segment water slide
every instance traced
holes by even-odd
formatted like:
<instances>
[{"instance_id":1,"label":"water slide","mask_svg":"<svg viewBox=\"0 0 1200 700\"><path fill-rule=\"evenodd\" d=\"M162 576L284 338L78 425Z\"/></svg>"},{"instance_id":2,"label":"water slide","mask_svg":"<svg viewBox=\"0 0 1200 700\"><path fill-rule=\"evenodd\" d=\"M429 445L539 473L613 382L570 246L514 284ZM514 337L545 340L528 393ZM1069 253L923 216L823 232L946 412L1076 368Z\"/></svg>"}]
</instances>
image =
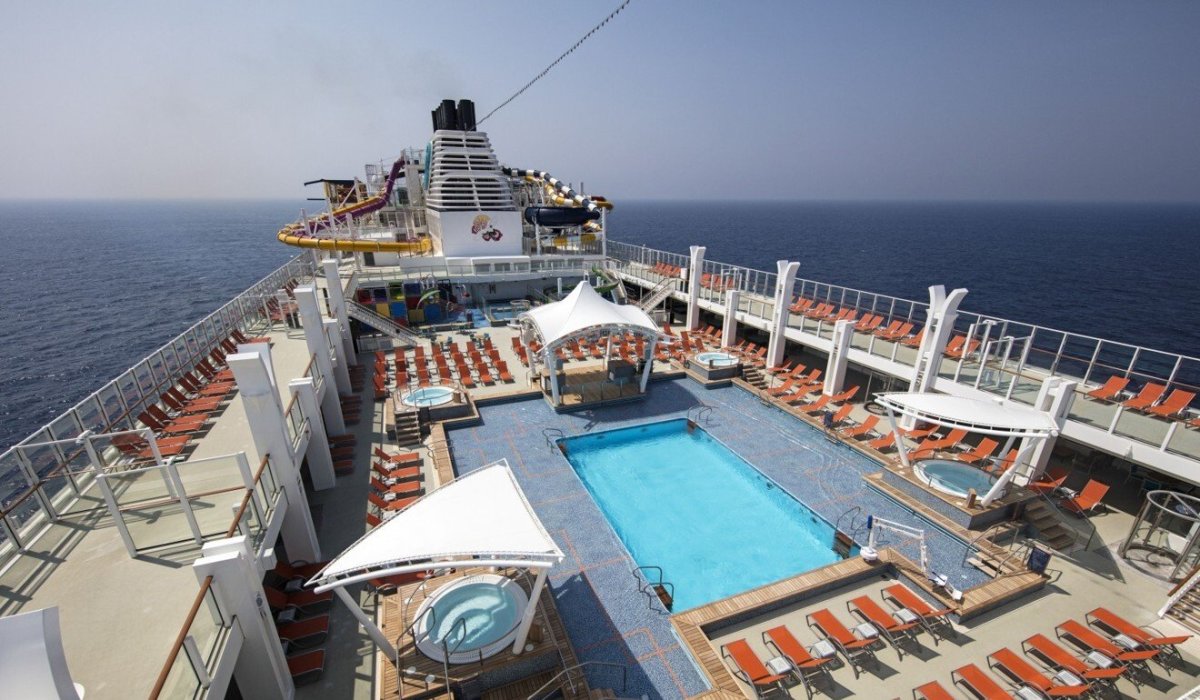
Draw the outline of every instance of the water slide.
<instances>
[{"instance_id":1,"label":"water slide","mask_svg":"<svg viewBox=\"0 0 1200 700\"><path fill-rule=\"evenodd\" d=\"M404 171L405 159L400 157L393 165L388 175L384 190L360 202L336 209L330 213L314 216L302 221L290 224L281 229L277 235L278 240L285 244L303 248L349 252L394 253L423 253L430 251L431 243L428 239L412 242L340 239L319 235L323 231L329 229L333 222L346 222L374 212L385 206L389 200L396 181Z\"/></svg>"},{"instance_id":2,"label":"water slide","mask_svg":"<svg viewBox=\"0 0 1200 700\"><path fill-rule=\"evenodd\" d=\"M612 210L612 204L603 197L588 197L577 193L566 184L544 171L524 170L502 166L502 172L511 177L521 177L531 182L540 182L545 185L555 203L570 206L558 207L527 207L524 216L526 221L540 225L556 226L583 225L586 230L599 230L597 221L601 215L600 209Z\"/></svg>"}]
</instances>

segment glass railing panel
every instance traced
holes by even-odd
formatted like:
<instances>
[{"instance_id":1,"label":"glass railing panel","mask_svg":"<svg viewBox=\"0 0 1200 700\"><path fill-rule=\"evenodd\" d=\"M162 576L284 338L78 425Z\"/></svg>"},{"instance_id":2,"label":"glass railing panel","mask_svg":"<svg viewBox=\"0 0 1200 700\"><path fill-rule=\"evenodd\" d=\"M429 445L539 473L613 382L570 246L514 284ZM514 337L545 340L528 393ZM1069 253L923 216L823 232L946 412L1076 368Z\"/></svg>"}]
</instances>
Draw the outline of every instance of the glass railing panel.
<instances>
[{"instance_id":1,"label":"glass railing panel","mask_svg":"<svg viewBox=\"0 0 1200 700\"><path fill-rule=\"evenodd\" d=\"M99 400L96 396L91 396L79 403L73 412L77 420L83 429L102 433L107 422L103 414Z\"/></svg>"},{"instance_id":2,"label":"glass railing panel","mask_svg":"<svg viewBox=\"0 0 1200 700\"><path fill-rule=\"evenodd\" d=\"M166 383L172 378L167 369L164 351L159 351L150 355L146 361L146 366L150 371L155 388ZM153 391L147 393L153 394Z\"/></svg>"},{"instance_id":3,"label":"glass railing panel","mask_svg":"<svg viewBox=\"0 0 1200 700\"><path fill-rule=\"evenodd\" d=\"M1113 433L1154 446L1160 446L1165 439L1170 425L1169 421L1131 409L1124 409L1117 420Z\"/></svg>"},{"instance_id":4,"label":"glass railing panel","mask_svg":"<svg viewBox=\"0 0 1200 700\"><path fill-rule=\"evenodd\" d=\"M135 366L132 371L134 379L139 390L138 408L141 408L142 397L151 396L155 396L156 383L152 373L147 362L142 362Z\"/></svg>"},{"instance_id":5,"label":"glass railing panel","mask_svg":"<svg viewBox=\"0 0 1200 700\"><path fill-rule=\"evenodd\" d=\"M1170 440L1167 445L1168 451L1195 459L1200 459L1200 424L1196 424L1197 414L1191 414L1186 418L1177 422Z\"/></svg>"},{"instance_id":6,"label":"glass railing panel","mask_svg":"<svg viewBox=\"0 0 1200 700\"><path fill-rule=\"evenodd\" d=\"M162 700L194 700L199 697L202 689L200 681L185 652L181 649L172 660L163 687L158 696Z\"/></svg>"},{"instance_id":7,"label":"glass railing panel","mask_svg":"<svg viewBox=\"0 0 1200 700\"><path fill-rule=\"evenodd\" d=\"M78 436L84 430L72 410L61 415L52 421L49 425L49 430L54 440L67 440Z\"/></svg>"},{"instance_id":8,"label":"glass railing panel","mask_svg":"<svg viewBox=\"0 0 1200 700\"><path fill-rule=\"evenodd\" d=\"M45 478L42 483L43 491L51 500L59 517L90 513L94 514L106 510L106 504L96 485L96 480L90 469L80 468L72 468L56 476Z\"/></svg>"},{"instance_id":9,"label":"glass railing panel","mask_svg":"<svg viewBox=\"0 0 1200 700\"><path fill-rule=\"evenodd\" d=\"M29 489L31 485L24 475L16 450L11 449L0 455L0 511L7 509L15 500L19 496Z\"/></svg>"},{"instance_id":10,"label":"glass railing panel","mask_svg":"<svg viewBox=\"0 0 1200 700\"><path fill-rule=\"evenodd\" d=\"M109 473L104 478L112 490L119 507L123 521L136 549L140 550L193 541L193 533L184 513L182 506L167 485L165 468L150 468ZM229 516L227 509L224 519L228 525Z\"/></svg>"}]
</instances>

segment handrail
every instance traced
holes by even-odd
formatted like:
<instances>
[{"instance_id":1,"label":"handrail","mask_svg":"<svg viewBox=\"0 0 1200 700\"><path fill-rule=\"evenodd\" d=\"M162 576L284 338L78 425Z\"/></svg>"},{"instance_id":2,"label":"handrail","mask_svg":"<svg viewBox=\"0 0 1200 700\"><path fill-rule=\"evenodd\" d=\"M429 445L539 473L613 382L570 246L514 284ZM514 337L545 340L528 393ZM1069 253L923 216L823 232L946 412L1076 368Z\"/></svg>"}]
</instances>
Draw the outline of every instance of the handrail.
<instances>
[{"instance_id":1,"label":"handrail","mask_svg":"<svg viewBox=\"0 0 1200 700\"><path fill-rule=\"evenodd\" d=\"M840 525L844 516L851 515L851 520L850 525L851 529L855 529L855 522L852 513L861 513L862 507L856 504L839 515L835 522L835 531L842 532Z\"/></svg>"},{"instance_id":2,"label":"handrail","mask_svg":"<svg viewBox=\"0 0 1200 700\"><path fill-rule=\"evenodd\" d=\"M625 692L627 688L628 665L613 662L599 661L592 660L578 663L570 667L564 668L531 694L527 696L527 700L540 700L539 694L545 691L557 682L560 677L573 671L591 666L614 668L621 670L622 675L620 692Z\"/></svg>"},{"instance_id":3,"label":"handrail","mask_svg":"<svg viewBox=\"0 0 1200 700\"><path fill-rule=\"evenodd\" d=\"M705 422L706 426L711 420L711 415L713 411L713 407L704 403L700 403L689 408L686 415L687 419L698 425L702 416L708 416ZM695 413L693 417L693 410Z\"/></svg>"},{"instance_id":4,"label":"handrail","mask_svg":"<svg viewBox=\"0 0 1200 700\"><path fill-rule=\"evenodd\" d=\"M159 697L167 680L175 659L181 651L190 629L211 587L214 578L210 575L203 580L198 594L194 601L174 642L168 655L167 660L159 674L149 696L153 700Z\"/></svg>"},{"instance_id":5,"label":"handrail","mask_svg":"<svg viewBox=\"0 0 1200 700\"><path fill-rule=\"evenodd\" d=\"M556 437L559 439L565 439L565 434L560 428L547 428L542 430L542 434L548 446L552 449L557 445L557 441L551 438Z\"/></svg>"}]
</instances>

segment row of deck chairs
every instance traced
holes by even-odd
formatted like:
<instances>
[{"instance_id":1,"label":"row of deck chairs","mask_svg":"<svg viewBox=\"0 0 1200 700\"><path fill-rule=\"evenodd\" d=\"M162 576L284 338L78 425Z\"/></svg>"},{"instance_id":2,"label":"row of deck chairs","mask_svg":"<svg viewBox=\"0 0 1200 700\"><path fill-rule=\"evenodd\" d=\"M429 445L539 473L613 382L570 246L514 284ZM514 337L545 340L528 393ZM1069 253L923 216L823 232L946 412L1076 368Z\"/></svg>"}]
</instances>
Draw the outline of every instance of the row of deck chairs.
<instances>
[{"instance_id":1,"label":"row of deck chairs","mask_svg":"<svg viewBox=\"0 0 1200 700\"><path fill-rule=\"evenodd\" d=\"M1118 402L1127 409L1164 418L1170 418L1184 414L1196 397L1196 393L1177 388L1167 395L1167 386L1150 382L1145 383L1136 395L1126 399L1126 389L1130 383L1130 378L1115 375L1108 378L1102 386L1086 393L1089 398L1105 402ZM1200 428L1200 417L1189 421L1193 425Z\"/></svg>"},{"instance_id":2,"label":"row of deck chairs","mask_svg":"<svg viewBox=\"0 0 1200 700\"><path fill-rule=\"evenodd\" d=\"M969 664L952 671L951 684L964 688L983 700L999 700L1013 697L1012 693L1030 692L1038 697L1079 697L1108 693L1121 696L1116 684L1122 679L1129 681L1137 692L1154 675L1149 664L1153 661L1169 673L1172 667L1179 667L1183 661L1177 646L1189 640L1191 635L1165 636L1136 625L1105 608L1096 608L1085 615L1085 623L1074 619L1066 620L1055 627L1056 641L1043 634L1035 634L1022 641L1021 648L1024 656L1008 648L1001 648L987 656L988 667L999 677L1009 682L1007 689L976 664ZM937 680L913 689L914 700L946 700L953 697Z\"/></svg>"},{"instance_id":3,"label":"row of deck chairs","mask_svg":"<svg viewBox=\"0 0 1200 700\"><path fill-rule=\"evenodd\" d=\"M832 684L831 668L839 656L852 669L856 679L867 665L877 665L876 652L881 642L891 646L903 661L904 645L920 643L916 636L925 631L936 644L953 633L948 617L953 611L948 608L936 608L903 584L896 583L880 591L881 599L891 610L868 596L859 596L847 602L847 610L854 620L849 627L829 609L821 609L806 615L806 623L819 641L806 648L784 624L767 630L762 635L763 644L778 657L786 661L786 668L774 672L767 667L744 639L731 641L721 647L722 656L735 675L750 686L757 698L770 691L780 691L787 696L787 683L800 684L810 699L820 683Z\"/></svg>"},{"instance_id":4,"label":"row of deck chairs","mask_svg":"<svg viewBox=\"0 0 1200 700\"><path fill-rule=\"evenodd\" d=\"M660 262L655 264L651 269L654 272L660 275L668 277L679 277L682 271L682 267Z\"/></svg>"},{"instance_id":5,"label":"row of deck chairs","mask_svg":"<svg viewBox=\"0 0 1200 700\"><path fill-rule=\"evenodd\" d=\"M226 365L226 354L236 352L237 343L267 342L267 338L247 338L239 329L221 342L191 370L183 372L175 384L160 395L160 403L149 405L137 417L137 421L155 433L155 446L162 457L178 456L188 449L192 440L208 430L215 415L219 414L233 397L237 387L232 372ZM115 435L111 442L123 455L136 462L154 459L154 451L145 438L135 434Z\"/></svg>"},{"instance_id":6,"label":"row of deck chairs","mask_svg":"<svg viewBox=\"0 0 1200 700\"><path fill-rule=\"evenodd\" d=\"M385 521L392 514L408 506L417 500L425 493L424 476L421 457L417 452L391 453L377 447L373 451L372 472L369 478L370 488L368 495L369 508L365 519L369 526L374 527Z\"/></svg>"},{"instance_id":7,"label":"row of deck chairs","mask_svg":"<svg viewBox=\"0 0 1200 700\"><path fill-rule=\"evenodd\" d=\"M328 562L309 563L303 562L286 563L281 561L266 577L263 583L266 602L270 608L294 683L300 686L318 680L323 673L326 656L324 646L330 631L328 613L332 605L332 592L316 593L304 587L305 582L320 571Z\"/></svg>"}]
</instances>

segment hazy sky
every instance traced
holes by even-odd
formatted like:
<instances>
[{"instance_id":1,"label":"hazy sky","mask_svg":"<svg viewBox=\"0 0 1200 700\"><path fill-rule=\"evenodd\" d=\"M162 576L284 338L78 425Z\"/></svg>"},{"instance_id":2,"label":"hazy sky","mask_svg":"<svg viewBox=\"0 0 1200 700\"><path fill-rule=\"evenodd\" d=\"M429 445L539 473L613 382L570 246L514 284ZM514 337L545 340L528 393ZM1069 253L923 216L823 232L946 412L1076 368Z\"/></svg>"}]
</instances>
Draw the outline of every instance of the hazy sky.
<instances>
[{"instance_id":1,"label":"hazy sky","mask_svg":"<svg viewBox=\"0 0 1200 700\"><path fill-rule=\"evenodd\" d=\"M484 124L503 163L540 169L614 198L979 199L1200 200L1200 2L706 2L636 0L539 84ZM361 176L363 163L394 157L404 146L422 146L431 133L429 112L441 98L472 97L481 116L526 82L619 2L468 2L33 2L1 0L0 197L301 197L307 178Z\"/></svg>"}]
</instances>

